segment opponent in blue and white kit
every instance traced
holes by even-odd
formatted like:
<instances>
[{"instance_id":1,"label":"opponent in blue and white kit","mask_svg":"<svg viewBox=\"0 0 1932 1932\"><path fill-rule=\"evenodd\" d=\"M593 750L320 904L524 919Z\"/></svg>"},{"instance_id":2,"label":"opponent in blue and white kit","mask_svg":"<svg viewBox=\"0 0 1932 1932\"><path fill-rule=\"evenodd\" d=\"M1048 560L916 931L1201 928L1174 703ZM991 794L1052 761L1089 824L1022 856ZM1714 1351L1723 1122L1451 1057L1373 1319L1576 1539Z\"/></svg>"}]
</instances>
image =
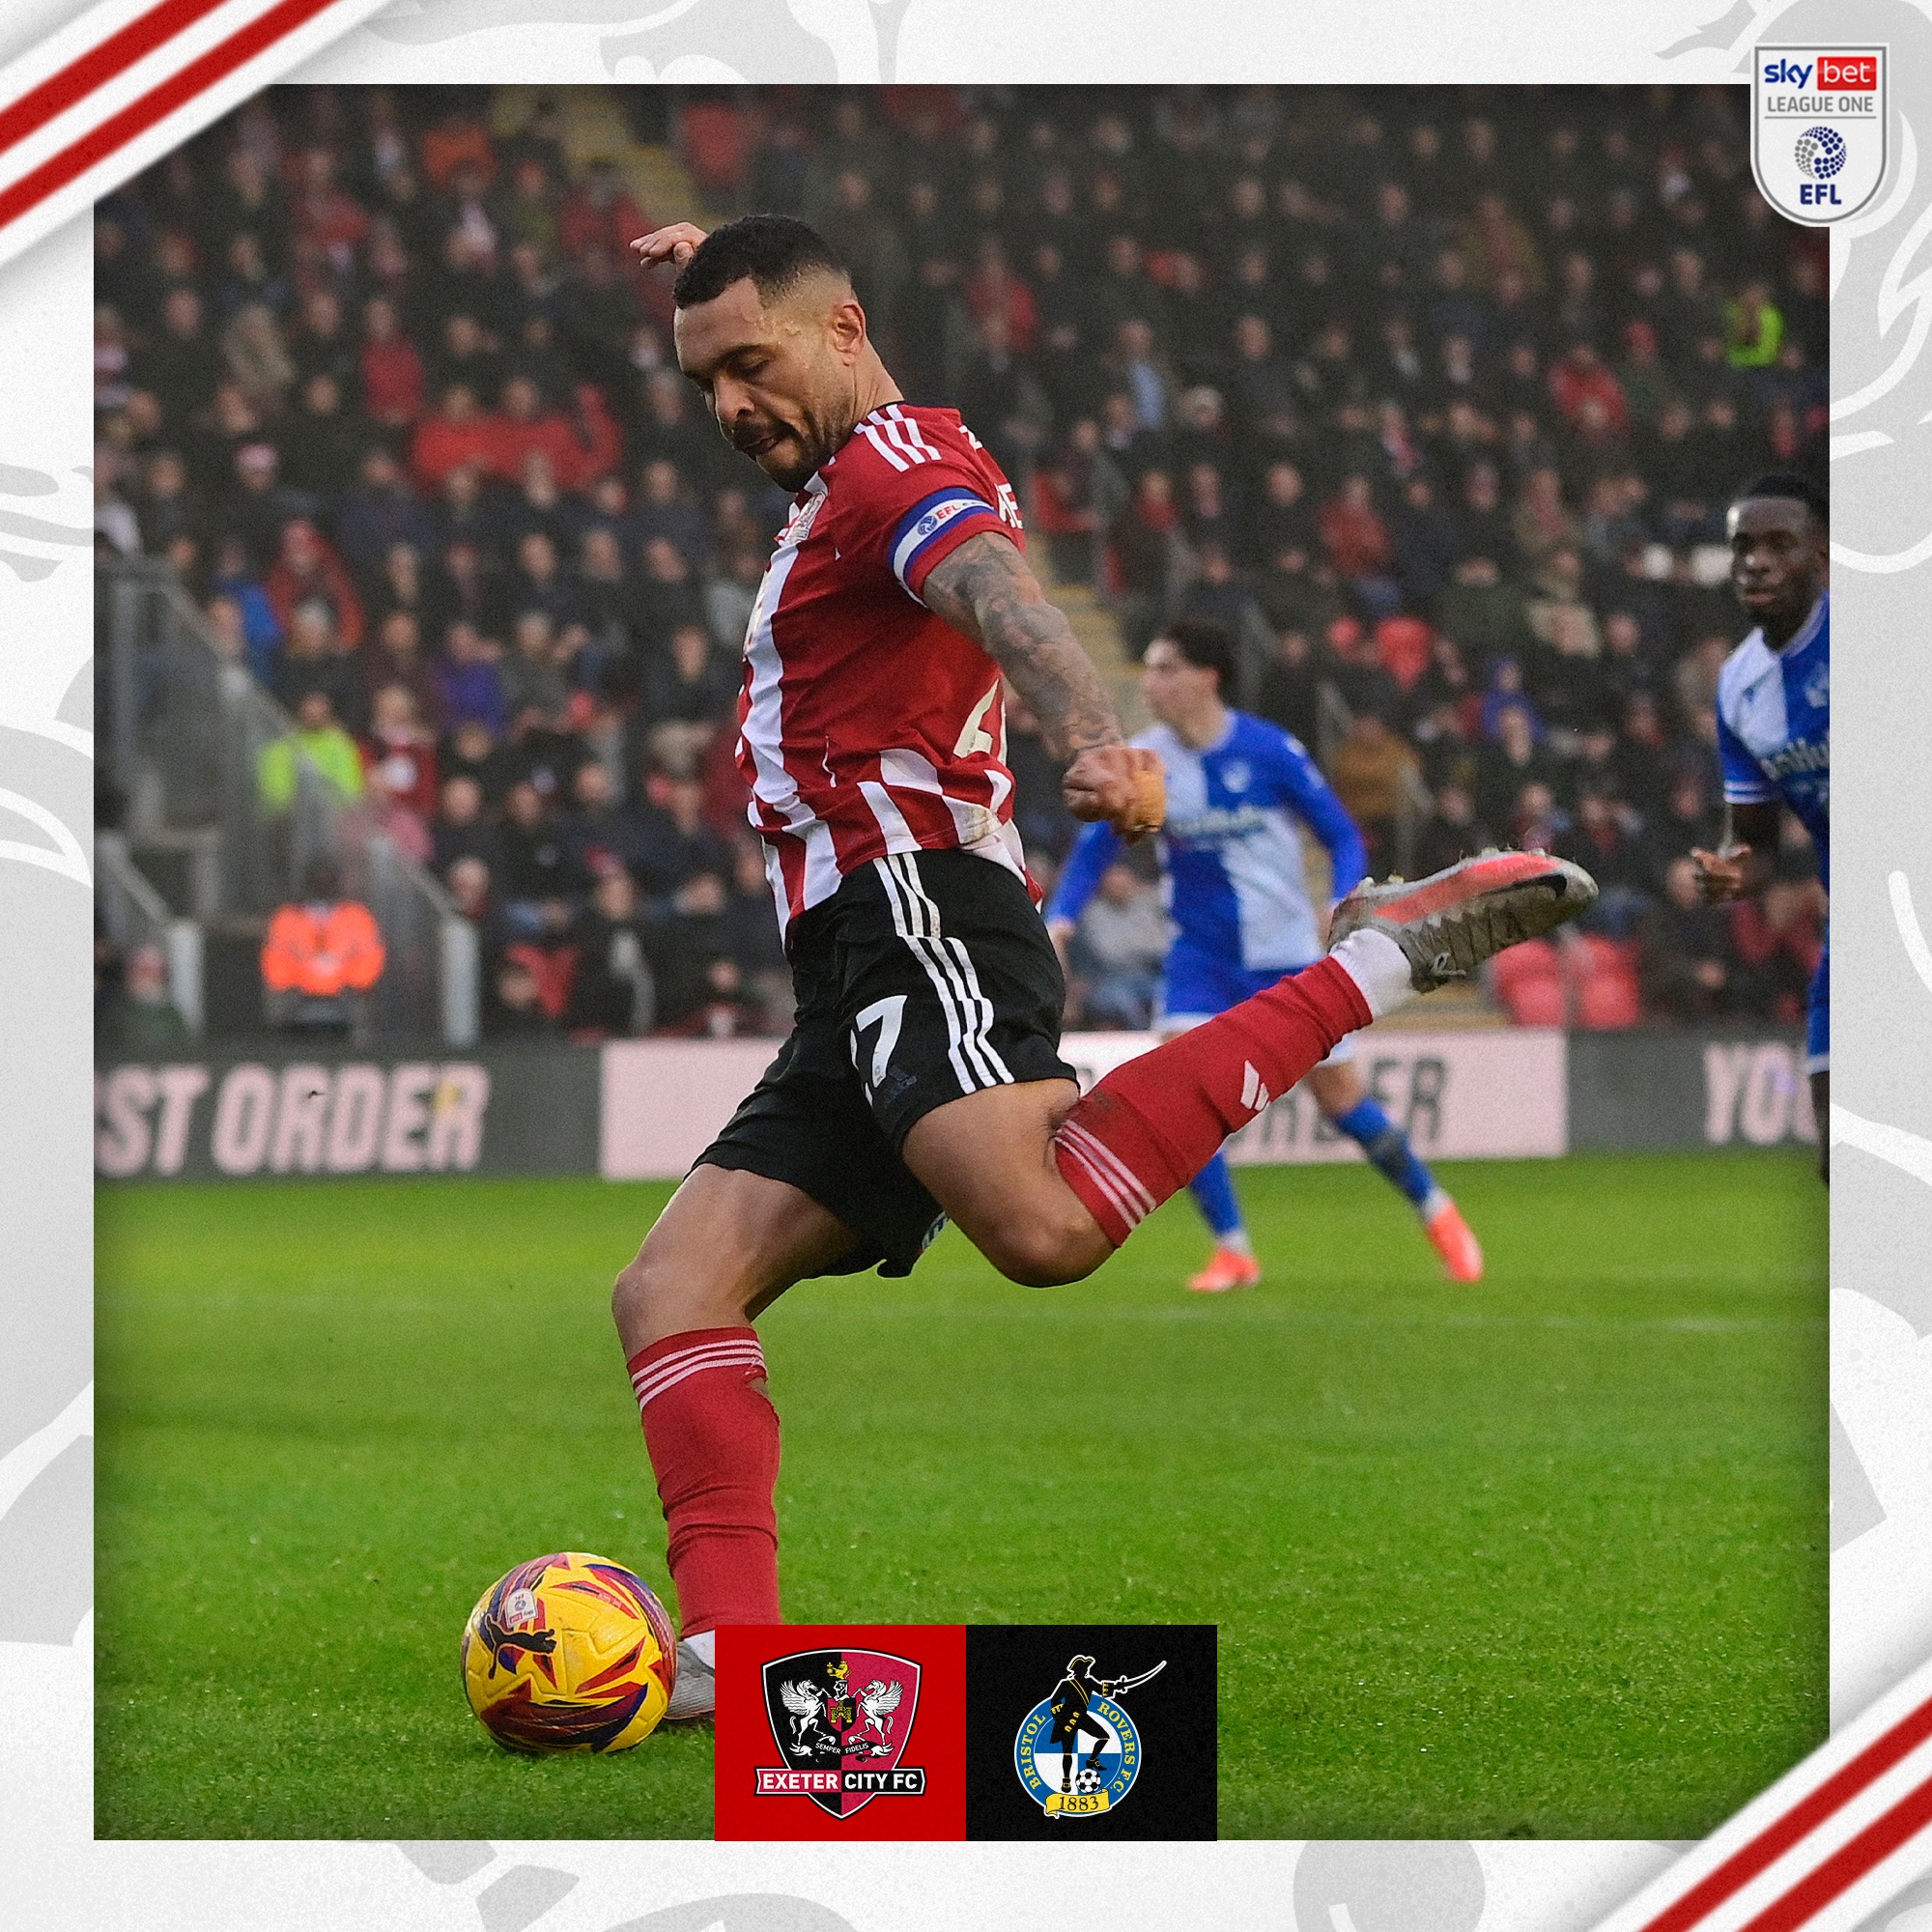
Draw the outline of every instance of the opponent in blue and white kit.
<instances>
[{"instance_id":1,"label":"opponent in blue and white kit","mask_svg":"<svg viewBox=\"0 0 1932 1932\"><path fill-rule=\"evenodd\" d=\"M1756 479L1733 501L1728 514L1732 581L1741 602L1759 623L1725 662L1718 686L1717 725L1727 814L1725 845L1719 854L1693 851L1706 897L1715 902L1759 894L1775 877L1780 805L1793 810L1816 846L1821 881L1829 891L1829 677L1828 508L1823 489L1799 474L1777 471ZM1805 1061L1816 1119L1821 1175L1829 1177L1829 940L1811 984Z\"/></svg>"},{"instance_id":2,"label":"opponent in blue and white kit","mask_svg":"<svg viewBox=\"0 0 1932 1932\"><path fill-rule=\"evenodd\" d=\"M1159 1030L1175 1034L1221 1012L1321 955L1325 938L1306 886L1298 827L1304 823L1327 849L1331 869L1331 905L1364 877L1367 863L1359 832L1299 741L1272 724L1231 709L1219 696L1235 676L1234 642L1218 625L1179 619L1150 645L1144 664L1144 689L1157 724L1132 742L1158 751L1166 772L1168 817L1159 840L1166 900L1178 930L1165 964ZM1347 1038L1307 1078L1318 1106L1412 1203L1452 1277L1473 1281L1482 1275L1482 1252L1459 1211L1356 1072ZM1207 1293L1250 1284L1261 1279L1224 1155L1217 1153L1189 1190L1214 1234L1216 1253L1188 1286ZM1122 848L1118 835L1104 824L1089 826L1074 846L1047 912L1048 926L1063 949L1089 899Z\"/></svg>"}]
</instances>

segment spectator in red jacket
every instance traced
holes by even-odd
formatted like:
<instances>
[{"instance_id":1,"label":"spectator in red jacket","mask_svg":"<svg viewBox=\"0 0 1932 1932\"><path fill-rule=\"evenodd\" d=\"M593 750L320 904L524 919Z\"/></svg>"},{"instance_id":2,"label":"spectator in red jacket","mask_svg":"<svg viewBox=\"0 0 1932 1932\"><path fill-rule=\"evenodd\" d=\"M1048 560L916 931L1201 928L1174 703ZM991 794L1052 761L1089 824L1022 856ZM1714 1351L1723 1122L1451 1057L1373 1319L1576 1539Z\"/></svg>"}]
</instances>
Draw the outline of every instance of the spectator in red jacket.
<instances>
[{"instance_id":1,"label":"spectator in red jacket","mask_svg":"<svg viewBox=\"0 0 1932 1932\"><path fill-rule=\"evenodd\" d=\"M437 413L422 422L412 439L410 462L414 480L428 493L438 493L452 471L469 466L496 472L496 459L499 434L496 424L478 407L474 393L466 384L452 384L444 390Z\"/></svg>"},{"instance_id":2,"label":"spectator in red jacket","mask_svg":"<svg viewBox=\"0 0 1932 1932\"><path fill-rule=\"evenodd\" d=\"M1629 404L1615 376L1590 346L1578 344L1551 367L1548 379L1550 397L1574 428L1587 430L1598 439L1620 437L1630 429Z\"/></svg>"},{"instance_id":3,"label":"spectator in red jacket","mask_svg":"<svg viewBox=\"0 0 1932 1932\"><path fill-rule=\"evenodd\" d=\"M1375 507L1369 480L1357 472L1344 477L1339 493L1322 505L1318 521L1321 537L1338 576L1348 581L1386 576L1393 565L1393 549L1387 528Z\"/></svg>"},{"instance_id":4,"label":"spectator in red jacket","mask_svg":"<svg viewBox=\"0 0 1932 1932\"><path fill-rule=\"evenodd\" d=\"M364 343L358 362L364 412L382 426L395 430L414 423L423 413L427 374L421 355L402 332L395 304L387 297L372 297L363 306Z\"/></svg>"},{"instance_id":5,"label":"spectator in red jacket","mask_svg":"<svg viewBox=\"0 0 1932 1932\"><path fill-rule=\"evenodd\" d=\"M542 453L558 489L580 491L612 469L622 451L617 430L595 388L579 384L573 397L574 412L546 407L536 382L520 374L504 384L498 414L487 419L494 439L492 471L507 482L521 480L528 455Z\"/></svg>"},{"instance_id":6,"label":"spectator in red jacket","mask_svg":"<svg viewBox=\"0 0 1932 1932\"><path fill-rule=\"evenodd\" d=\"M372 717L377 696L389 686L400 686L412 696L417 719L433 731L442 724L441 699L434 667L422 641L420 619L413 611L391 609L377 623L372 637L358 655L368 715Z\"/></svg>"},{"instance_id":7,"label":"spectator in red jacket","mask_svg":"<svg viewBox=\"0 0 1932 1932\"><path fill-rule=\"evenodd\" d=\"M410 858L426 865L434 855L429 824L435 818L440 798L440 777L435 735L424 725L414 696L407 686L396 682L378 689L372 702L369 731L360 746L366 795L374 804L381 827Z\"/></svg>"},{"instance_id":8,"label":"spectator in red jacket","mask_svg":"<svg viewBox=\"0 0 1932 1932\"><path fill-rule=\"evenodd\" d=\"M1804 1023L1805 995L1823 949L1822 896L1815 880L1803 883L1782 879L1775 881L1758 899L1741 900L1726 908L1730 939L1740 961L1751 976L1752 1009L1770 1009L1782 1022L1793 1027Z\"/></svg>"},{"instance_id":9,"label":"spectator in red jacket","mask_svg":"<svg viewBox=\"0 0 1932 1932\"><path fill-rule=\"evenodd\" d=\"M486 128L460 105L454 103L436 125L421 136L419 150L423 174L438 188L448 187L460 168L476 169L486 183L494 179L496 166L493 143Z\"/></svg>"},{"instance_id":10,"label":"spectator in red jacket","mask_svg":"<svg viewBox=\"0 0 1932 1932\"><path fill-rule=\"evenodd\" d=\"M983 323L992 314L1004 317L1009 350L1021 357L1031 351L1038 324L1037 304L1028 285L1010 270L1004 245L995 235L982 236L976 249L974 272L966 279L962 292L968 308L976 322Z\"/></svg>"},{"instance_id":11,"label":"spectator in red jacket","mask_svg":"<svg viewBox=\"0 0 1932 1932\"><path fill-rule=\"evenodd\" d=\"M337 650L353 653L364 637L364 614L348 569L314 524L303 518L287 523L281 533L279 555L264 579L264 589L286 634L298 606L317 601L329 610Z\"/></svg>"},{"instance_id":12,"label":"spectator in red jacket","mask_svg":"<svg viewBox=\"0 0 1932 1932\"><path fill-rule=\"evenodd\" d=\"M1395 615L1401 606L1401 591L1394 576L1394 545L1387 526L1377 510L1370 483L1361 473L1346 474L1338 493L1322 505L1318 517L1318 529L1333 569L1377 621Z\"/></svg>"},{"instance_id":13,"label":"spectator in red jacket","mask_svg":"<svg viewBox=\"0 0 1932 1932\"><path fill-rule=\"evenodd\" d=\"M629 193L613 164L607 159L593 162L584 181L571 191L563 205L557 227L559 246L566 257L575 258L587 248L601 246L622 260L629 259L629 243L655 226Z\"/></svg>"},{"instance_id":14,"label":"spectator in red jacket","mask_svg":"<svg viewBox=\"0 0 1932 1932\"><path fill-rule=\"evenodd\" d=\"M356 250L364 243L372 223L366 211L335 183L335 158L327 147L318 145L305 150L298 164L298 185L291 200L298 257L322 264L339 274L353 270Z\"/></svg>"},{"instance_id":15,"label":"spectator in red jacket","mask_svg":"<svg viewBox=\"0 0 1932 1932\"><path fill-rule=\"evenodd\" d=\"M602 392L591 384L579 384L574 387L572 424L578 446L576 489L587 490L616 469L623 457L623 441L616 421L608 409Z\"/></svg>"}]
</instances>

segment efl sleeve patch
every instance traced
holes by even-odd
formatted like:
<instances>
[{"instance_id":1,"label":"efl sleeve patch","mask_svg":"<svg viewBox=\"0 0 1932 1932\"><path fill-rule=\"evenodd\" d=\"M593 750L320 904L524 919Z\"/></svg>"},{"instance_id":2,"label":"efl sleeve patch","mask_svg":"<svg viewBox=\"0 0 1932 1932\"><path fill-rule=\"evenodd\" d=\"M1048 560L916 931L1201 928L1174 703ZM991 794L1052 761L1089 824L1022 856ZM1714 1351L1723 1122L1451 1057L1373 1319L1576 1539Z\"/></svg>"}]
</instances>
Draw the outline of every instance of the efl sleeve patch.
<instances>
[{"instance_id":1,"label":"efl sleeve patch","mask_svg":"<svg viewBox=\"0 0 1932 1932\"><path fill-rule=\"evenodd\" d=\"M974 489L962 484L945 486L922 498L898 520L887 552L894 575L904 589L918 601L925 577L940 560L971 536L986 529L1002 529L1001 512Z\"/></svg>"}]
</instances>

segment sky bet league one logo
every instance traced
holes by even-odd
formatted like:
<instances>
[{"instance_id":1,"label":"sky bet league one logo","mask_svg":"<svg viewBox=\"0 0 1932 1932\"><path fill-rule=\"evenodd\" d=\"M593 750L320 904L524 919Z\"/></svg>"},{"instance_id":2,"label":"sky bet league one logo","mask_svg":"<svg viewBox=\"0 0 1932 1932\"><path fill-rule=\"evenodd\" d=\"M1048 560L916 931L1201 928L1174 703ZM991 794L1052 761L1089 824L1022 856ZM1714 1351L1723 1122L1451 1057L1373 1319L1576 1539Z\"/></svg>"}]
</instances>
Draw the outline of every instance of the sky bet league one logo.
<instances>
[{"instance_id":1,"label":"sky bet league one logo","mask_svg":"<svg viewBox=\"0 0 1932 1932\"><path fill-rule=\"evenodd\" d=\"M1752 161L1756 183L1769 203L1792 221L1822 226L1850 216L1871 202L1883 181L1887 167L1889 50L1883 45L1826 48L1809 45L1758 45L1753 56Z\"/></svg>"}]
</instances>

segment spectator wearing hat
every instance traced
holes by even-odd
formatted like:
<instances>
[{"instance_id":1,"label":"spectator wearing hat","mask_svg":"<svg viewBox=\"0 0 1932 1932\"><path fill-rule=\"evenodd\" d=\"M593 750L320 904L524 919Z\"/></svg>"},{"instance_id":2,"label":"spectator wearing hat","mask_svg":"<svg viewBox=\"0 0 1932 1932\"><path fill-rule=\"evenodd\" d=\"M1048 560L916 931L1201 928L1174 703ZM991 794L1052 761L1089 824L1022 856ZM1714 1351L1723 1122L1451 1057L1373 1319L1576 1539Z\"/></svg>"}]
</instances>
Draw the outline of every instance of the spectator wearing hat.
<instances>
[{"instance_id":1,"label":"spectator wearing hat","mask_svg":"<svg viewBox=\"0 0 1932 1932\"><path fill-rule=\"evenodd\" d=\"M212 521L218 531L238 535L254 560L276 558L285 528L294 522L314 515L319 501L311 493L291 487L283 478L280 453L273 443L258 433L250 433L235 444L231 460L234 487L220 493L213 505Z\"/></svg>"}]
</instances>

